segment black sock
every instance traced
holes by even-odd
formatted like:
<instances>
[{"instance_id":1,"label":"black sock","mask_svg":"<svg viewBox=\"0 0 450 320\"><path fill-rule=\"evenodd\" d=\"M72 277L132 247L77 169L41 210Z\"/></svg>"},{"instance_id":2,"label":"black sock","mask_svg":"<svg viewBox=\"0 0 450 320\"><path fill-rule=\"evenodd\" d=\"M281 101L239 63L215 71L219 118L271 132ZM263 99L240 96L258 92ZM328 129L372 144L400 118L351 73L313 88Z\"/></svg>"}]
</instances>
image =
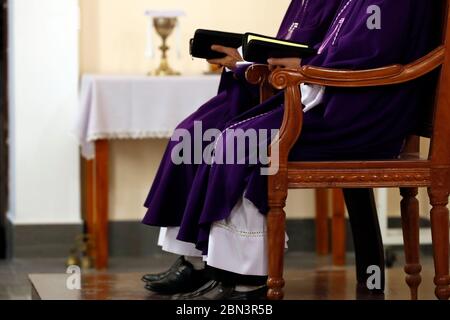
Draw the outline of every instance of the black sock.
<instances>
[{"instance_id":1,"label":"black sock","mask_svg":"<svg viewBox=\"0 0 450 320\"><path fill-rule=\"evenodd\" d=\"M266 284L267 280L267 276L263 276L245 275L235 273L219 269L206 265L205 269L208 277L212 279L224 283L225 285L236 286L234 285L253 286L262 286Z\"/></svg>"},{"instance_id":2,"label":"black sock","mask_svg":"<svg viewBox=\"0 0 450 320\"><path fill-rule=\"evenodd\" d=\"M202 257L196 257L184 256L185 260L191 263L193 266L195 270L202 270L205 268L205 264Z\"/></svg>"}]
</instances>

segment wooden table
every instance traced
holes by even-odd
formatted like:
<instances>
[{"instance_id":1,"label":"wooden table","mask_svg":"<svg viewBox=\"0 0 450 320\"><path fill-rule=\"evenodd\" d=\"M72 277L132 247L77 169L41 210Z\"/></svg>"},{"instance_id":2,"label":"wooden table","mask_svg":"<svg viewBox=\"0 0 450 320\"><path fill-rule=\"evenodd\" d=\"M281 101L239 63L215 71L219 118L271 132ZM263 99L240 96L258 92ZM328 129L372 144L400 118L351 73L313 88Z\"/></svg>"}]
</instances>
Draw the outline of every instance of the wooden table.
<instances>
[{"instance_id":1,"label":"wooden table","mask_svg":"<svg viewBox=\"0 0 450 320\"><path fill-rule=\"evenodd\" d=\"M109 153L108 140L97 140L95 144L96 157L92 160L86 160L85 171L85 181L86 221L88 234L92 244L92 248L90 254L94 261L96 269L100 270L107 268L108 264L109 241L108 236L109 209L108 205L109 199Z\"/></svg>"}]
</instances>

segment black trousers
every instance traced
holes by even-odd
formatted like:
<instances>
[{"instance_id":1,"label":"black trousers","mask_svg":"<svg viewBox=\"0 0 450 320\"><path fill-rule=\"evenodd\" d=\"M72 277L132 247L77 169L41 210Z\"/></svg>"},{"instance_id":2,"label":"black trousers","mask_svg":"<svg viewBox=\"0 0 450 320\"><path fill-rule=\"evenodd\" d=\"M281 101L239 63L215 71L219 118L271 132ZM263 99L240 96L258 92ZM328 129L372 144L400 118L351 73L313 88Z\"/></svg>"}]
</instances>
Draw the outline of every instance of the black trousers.
<instances>
[{"instance_id":1,"label":"black trousers","mask_svg":"<svg viewBox=\"0 0 450 320\"><path fill-rule=\"evenodd\" d=\"M377 212L373 189L344 189L344 196L349 215L353 239L355 253L357 278L358 284L365 286L368 278L372 275L367 273L368 267L374 265L379 267L381 271L381 291L384 291L385 285L385 267L384 250Z\"/></svg>"},{"instance_id":2,"label":"black trousers","mask_svg":"<svg viewBox=\"0 0 450 320\"><path fill-rule=\"evenodd\" d=\"M376 206L372 189L344 189L344 195L349 215L353 238L356 262L356 270L358 285L362 288L366 286L367 279L371 276L371 273L367 273L368 267L375 265L381 269L381 290L384 290L385 283L384 266L384 251L378 219ZM237 284L254 286L266 284L267 277L242 275L207 266L207 273L210 278L229 284Z\"/></svg>"}]
</instances>

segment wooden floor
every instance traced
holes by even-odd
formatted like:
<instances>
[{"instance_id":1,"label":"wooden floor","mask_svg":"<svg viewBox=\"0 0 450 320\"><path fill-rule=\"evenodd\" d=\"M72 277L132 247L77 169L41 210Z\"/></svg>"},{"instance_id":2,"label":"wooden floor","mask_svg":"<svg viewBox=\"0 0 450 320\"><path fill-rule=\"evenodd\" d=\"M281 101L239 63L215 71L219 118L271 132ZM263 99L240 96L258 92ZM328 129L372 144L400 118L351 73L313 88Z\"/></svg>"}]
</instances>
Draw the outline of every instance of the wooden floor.
<instances>
[{"instance_id":1,"label":"wooden floor","mask_svg":"<svg viewBox=\"0 0 450 320\"><path fill-rule=\"evenodd\" d=\"M409 292L404 280L403 268L399 267L387 271L387 288L384 296L357 294L354 267L340 268L327 267L313 270L286 270L286 299L293 300L347 300L364 299L409 300ZM170 297L157 295L145 290L141 279L142 273L106 273L104 274L87 274L82 277L82 290L68 290L66 286L67 274L33 274L29 276L32 286L32 299L55 300L152 300L170 299ZM434 294L433 277L431 268L427 268L422 274L423 280L420 290L420 299L435 299Z\"/></svg>"}]
</instances>

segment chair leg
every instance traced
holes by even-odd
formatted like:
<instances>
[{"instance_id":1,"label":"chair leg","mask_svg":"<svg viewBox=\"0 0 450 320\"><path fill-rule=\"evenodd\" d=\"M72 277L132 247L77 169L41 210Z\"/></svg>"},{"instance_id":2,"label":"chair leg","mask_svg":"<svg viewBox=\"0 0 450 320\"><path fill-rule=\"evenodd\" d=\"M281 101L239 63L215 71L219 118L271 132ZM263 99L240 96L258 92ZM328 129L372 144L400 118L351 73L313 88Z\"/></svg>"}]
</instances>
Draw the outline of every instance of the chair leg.
<instances>
[{"instance_id":1,"label":"chair leg","mask_svg":"<svg viewBox=\"0 0 450 320\"><path fill-rule=\"evenodd\" d=\"M406 262L404 270L407 275L406 280L411 292L411 300L418 300L418 289L422 281L420 273L422 269L420 261L419 218L419 202L416 197L418 193L418 188L400 188L400 193L402 197L401 206L401 214L403 234L405 258Z\"/></svg>"},{"instance_id":2,"label":"chair leg","mask_svg":"<svg viewBox=\"0 0 450 320\"><path fill-rule=\"evenodd\" d=\"M431 212L431 220L432 236L435 271L435 275L434 282L436 286L435 293L438 299L443 300L448 300L450 296L449 258L449 211L447 207L449 194L447 189L431 187L428 191L430 199L430 203L432 207Z\"/></svg>"},{"instance_id":3,"label":"chair leg","mask_svg":"<svg viewBox=\"0 0 450 320\"><path fill-rule=\"evenodd\" d=\"M284 296L284 292L283 290L285 283L283 276L284 261L285 239L285 225L286 215L284 211L287 195L287 183L284 183L280 176L268 176L268 199L269 211L267 221L268 251L268 279L267 283L268 289L267 298L270 300L282 300Z\"/></svg>"},{"instance_id":4,"label":"chair leg","mask_svg":"<svg viewBox=\"0 0 450 320\"><path fill-rule=\"evenodd\" d=\"M344 266L346 262L346 229L345 208L345 204L343 196L341 189L333 189L332 193L333 195L333 202L332 225L332 248L333 264L336 266Z\"/></svg>"},{"instance_id":5,"label":"chair leg","mask_svg":"<svg viewBox=\"0 0 450 320\"><path fill-rule=\"evenodd\" d=\"M327 189L321 189L315 189L316 211L315 221L316 239L316 253L319 255L329 255L329 245L328 206L329 203L328 198L329 193Z\"/></svg>"},{"instance_id":6,"label":"chair leg","mask_svg":"<svg viewBox=\"0 0 450 320\"><path fill-rule=\"evenodd\" d=\"M357 277L357 281L360 288L367 288L367 282L369 275L367 272L369 266L375 265L379 267L381 272L381 289L374 293L384 292L385 284L385 271L384 250L373 191L372 189L344 189L344 196L349 216L352 231L355 253Z\"/></svg>"},{"instance_id":7,"label":"chair leg","mask_svg":"<svg viewBox=\"0 0 450 320\"><path fill-rule=\"evenodd\" d=\"M285 284L283 277L284 259L285 239L285 214L282 208L275 208L271 207L268 218L268 232L269 254L268 261L269 259L269 273L267 285L269 289L267 296L269 300L282 300L284 296L284 293L283 289Z\"/></svg>"}]
</instances>

